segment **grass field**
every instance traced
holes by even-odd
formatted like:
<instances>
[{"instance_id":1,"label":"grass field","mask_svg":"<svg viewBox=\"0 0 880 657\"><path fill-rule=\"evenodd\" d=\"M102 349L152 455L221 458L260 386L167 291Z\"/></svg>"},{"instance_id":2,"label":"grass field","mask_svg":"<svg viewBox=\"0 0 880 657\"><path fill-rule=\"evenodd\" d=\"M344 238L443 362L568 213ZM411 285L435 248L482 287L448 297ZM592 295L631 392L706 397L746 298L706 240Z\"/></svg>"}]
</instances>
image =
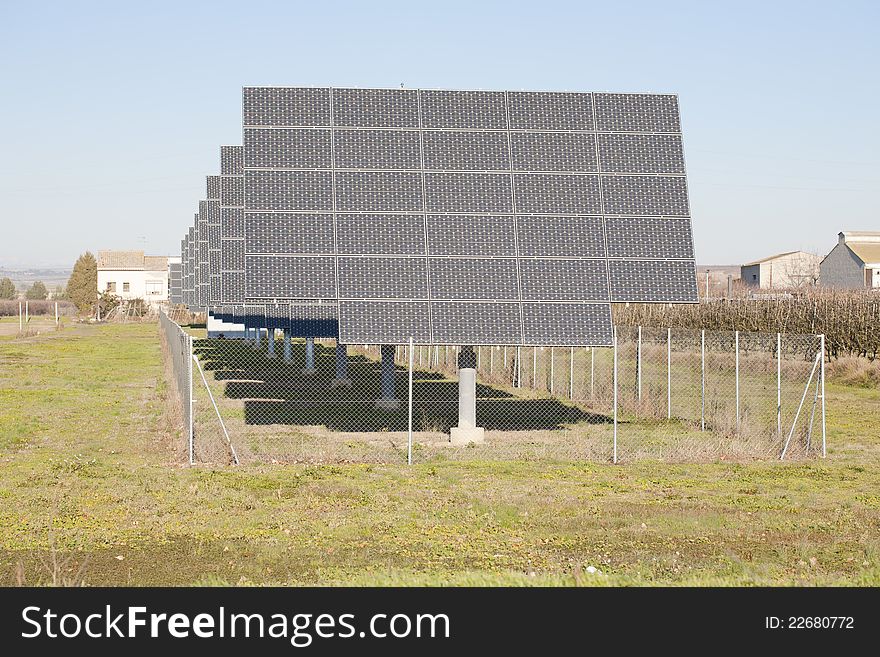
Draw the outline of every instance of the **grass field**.
<instances>
[{"instance_id":1,"label":"grass field","mask_svg":"<svg viewBox=\"0 0 880 657\"><path fill-rule=\"evenodd\" d=\"M74 325L43 335L0 340L0 584L472 584L605 585L628 584L803 584L880 585L880 389L828 384L828 456L826 460L676 463L643 460L623 465L548 459L528 461L448 460L420 465L249 465L238 467L184 467L166 412L167 393L158 330L154 324Z\"/></svg>"}]
</instances>

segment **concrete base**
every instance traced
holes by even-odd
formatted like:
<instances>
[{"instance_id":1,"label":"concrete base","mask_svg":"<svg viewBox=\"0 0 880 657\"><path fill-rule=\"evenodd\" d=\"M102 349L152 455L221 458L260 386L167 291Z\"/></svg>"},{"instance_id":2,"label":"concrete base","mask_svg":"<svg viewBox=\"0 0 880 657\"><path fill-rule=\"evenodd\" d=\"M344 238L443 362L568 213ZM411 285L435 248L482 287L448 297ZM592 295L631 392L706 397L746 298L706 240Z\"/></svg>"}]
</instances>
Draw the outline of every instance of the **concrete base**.
<instances>
[{"instance_id":1,"label":"concrete base","mask_svg":"<svg viewBox=\"0 0 880 657\"><path fill-rule=\"evenodd\" d=\"M343 378L342 379L338 378L334 378L331 382L331 388L340 388L338 387L350 388L352 387L352 383L351 379Z\"/></svg>"},{"instance_id":2,"label":"concrete base","mask_svg":"<svg viewBox=\"0 0 880 657\"><path fill-rule=\"evenodd\" d=\"M450 444L454 446L465 446L471 443L481 443L485 442L485 432L483 427L468 428L452 427L450 431Z\"/></svg>"},{"instance_id":3,"label":"concrete base","mask_svg":"<svg viewBox=\"0 0 880 657\"><path fill-rule=\"evenodd\" d=\"M395 399L378 399L375 404L378 409L382 410L391 411L397 411L400 407L400 401Z\"/></svg>"},{"instance_id":4,"label":"concrete base","mask_svg":"<svg viewBox=\"0 0 880 657\"><path fill-rule=\"evenodd\" d=\"M315 374L317 369L313 368L305 368L300 372L304 375L307 376L311 376Z\"/></svg>"}]
</instances>

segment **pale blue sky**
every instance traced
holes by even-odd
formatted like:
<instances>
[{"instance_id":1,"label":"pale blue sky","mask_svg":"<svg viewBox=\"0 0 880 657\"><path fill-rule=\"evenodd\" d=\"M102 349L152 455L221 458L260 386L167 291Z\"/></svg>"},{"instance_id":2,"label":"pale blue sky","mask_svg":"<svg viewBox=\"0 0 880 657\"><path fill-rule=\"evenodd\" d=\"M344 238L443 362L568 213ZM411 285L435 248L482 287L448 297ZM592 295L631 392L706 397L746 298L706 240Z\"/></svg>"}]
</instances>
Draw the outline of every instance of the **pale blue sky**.
<instances>
[{"instance_id":1,"label":"pale blue sky","mask_svg":"<svg viewBox=\"0 0 880 657\"><path fill-rule=\"evenodd\" d=\"M248 84L514 89L675 92L680 95L697 253L700 264L735 263L786 250L803 249L824 253L833 246L838 229L880 229L880 2L564 2L556 0L489 2L244 2L16 2L0 0L0 266L69 265L83 249L142 248L153 254L174 253L204 191L204 174L218 172L219 144L240 143L240 92Z\"/></svg>"}]
</instances>

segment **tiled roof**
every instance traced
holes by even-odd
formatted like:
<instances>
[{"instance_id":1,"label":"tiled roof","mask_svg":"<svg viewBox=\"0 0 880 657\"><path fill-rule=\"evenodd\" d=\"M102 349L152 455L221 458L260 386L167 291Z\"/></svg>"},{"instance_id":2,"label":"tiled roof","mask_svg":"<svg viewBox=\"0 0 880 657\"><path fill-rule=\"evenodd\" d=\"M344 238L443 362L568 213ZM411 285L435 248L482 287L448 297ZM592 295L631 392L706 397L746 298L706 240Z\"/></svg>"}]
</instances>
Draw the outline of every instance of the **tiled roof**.
<instances>
[{"instance_id":1,"label":"tiled roof","mask_svg":"<svg viewBox=\"0 0 880 657\"><path fill-rule=\"evenodd\" d=\"M165 256L145 256L144 259L143 268L148 271L166 271L168 267L168 258Z\"/></svg>"},{"instance_id":2,"label":"tiled roof","mask_svg":"<svg viewBox=\"0 0 880 657\"><path fill-rule=\"evenodd\" d=\"M874 242L852 242L848 241L844 244L865 264L880 264L880 243Z\"/></svg>"},{"instance_id":3,"label":"tiled roof","mask_svg":"<svg viewBox=\"0 0 880 657\"><path fill-rule=\"evenodd\" d=\"M139 250L121 251L106 250L98 252L98 270L144 270L144 252Z\"/></svg>"}]
</instances>

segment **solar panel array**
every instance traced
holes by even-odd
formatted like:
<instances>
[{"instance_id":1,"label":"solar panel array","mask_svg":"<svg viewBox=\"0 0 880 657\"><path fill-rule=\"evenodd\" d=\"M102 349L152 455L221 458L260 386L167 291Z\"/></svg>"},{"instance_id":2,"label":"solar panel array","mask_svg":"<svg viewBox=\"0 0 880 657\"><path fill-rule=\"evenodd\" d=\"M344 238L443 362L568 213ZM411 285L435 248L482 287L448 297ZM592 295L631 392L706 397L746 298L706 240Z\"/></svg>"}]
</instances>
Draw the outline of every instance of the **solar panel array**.
<instances>
[{"instance_id":1,"label":"solar panel array","mask_svg":"<svg viewBox=\"0 0 880 657\"><path fill-rule=\"evenodd\" d=\"M241 146L221 146L220 167L220 202L219 206L220 218L220 301L225 304L241 303L244 299L244 233L243 210L243 170L242 166L243 150Z\"/></svg>"},{"instance_id":2,"label":"solar panel array","mask_svg":"<svg viewBox=\"0 0 880 657\"><path fill-rule=\"evenodd\" d=\"M175 305L183 303L182 270L182 264L174 262L169 264L169 277L168 294L169 302Z\"/></svg>"},{"instance_id":3,"label":"solar panel array","mask_svg":"<svg viewBox=\"0 0 880 657\"><path fill-rule=\"evenodd\" d=\"M302 330L335 331L343 343L394 343L409 340L442 344L610 344L611 337L610 302L696 302L696 277L677 97L673 95L251 87L243 91L243 146L220 152L221 301L263 304L289 304ZM200 208L199 230L213 217L207 206Z\"/></svg>"}]
</instances>

